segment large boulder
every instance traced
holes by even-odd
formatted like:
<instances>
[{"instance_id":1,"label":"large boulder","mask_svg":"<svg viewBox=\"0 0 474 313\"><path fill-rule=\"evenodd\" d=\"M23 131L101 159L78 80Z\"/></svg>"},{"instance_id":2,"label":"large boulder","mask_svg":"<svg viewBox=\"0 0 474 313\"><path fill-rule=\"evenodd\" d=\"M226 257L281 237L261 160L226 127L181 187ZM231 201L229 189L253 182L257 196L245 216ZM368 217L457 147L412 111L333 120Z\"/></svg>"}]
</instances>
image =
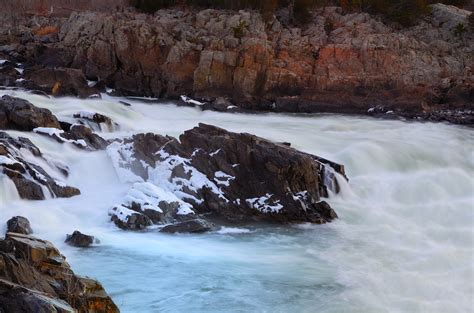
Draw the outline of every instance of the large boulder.
<instances>
[{"instance_id":1,"label":"large boulder","mask_svg":"<svg viewBox=\"0 0 474 313\"><path fill-rule=\"evenodd\" d=\"M81 70L69 68L43 68L36 70L25 71L25 79L31 84L30 89L37 89L56 96L76 96L81 98L85 98L99 94L99 91L94 88L89 86L85 77Z\"/></svg>"},{"instance_id":2,"label":"large boulder","mask_svg":"<svg viewBox=\"0 0 474 313\"><path fill-rule=\"evenodd\" d=\"M62 165L56 163L52 160L46 159L41 152L29 139L21 137L13 138L4 132L0 132L0 169L14 184L20 197L24 199L37 200L42 200L49 196L46 192L55 197L71 197L80 194L79 189L67 185L52 176L38 164L42 162L49 162L57 172L57 175L67 176L69 170ZM23 148L33 155L33 159L26 159L24 156Z\"/></svg>"},{"instance_id":3,"label":"large boulder","mask_svg":"<svg viewBox=\"0 0 474 313\"><path fill-rule=\"evenodd\" d=\"M5 95L0 100L0 129L12 129L24 131L30 131L38 127L55 127L59 129L60 125L56 117L47 109L37 107L26 100Z\"/></svg>"},{"instance_id":4,"label":"large boulder","mask_svg":"<svg viewBox=\"0 0 474 313\"><path fill-rule=\"evenodd\" d=\"M73 271L63 255L49 242L31 236L15 233L7 233L6 238L0 240L0 312L22 313L37 312L106 312L111 313L119 311L100 283L94 280L76 275Z\"/></svg>"},{"instance_id":5,"label":"large boulder","mask_svg":"<svg viewBox=\"0 0 474 313\"><path fill-rule=\"evenodd\" d=\"M32 233L33 231L30 225L30 223L28 219L24 217L20 216L16 216L11 218L11 219L7 221L7 232L11 232L23 234L28 235Z\"/></svg>"},{"instance_id":6,"label":"large boulder","mask_svg":"<svg viewBox=\"0 0 474 313\"><path fill-rule=\"evenodd\" d=\"M339 192L338 176L344 179L344 166L322 158L298 151L284 144L278 144L253 135L233 133L211 125L200 124L199 126L185 132L178 139L148 133L135 135L120 142L114 142L107 149L119 176L123 181L135 183L122 203L111 210L112 220L121 228L129 224L135 225L139 217L143 220L139 227L127 227L131 229L142 229L152 223L164 225L177 223L181 226L166 226L170 229L186 230L188 225L194 225L188 230L193 232L196 218L200 217L206 220L224 221L228 223L246 223L256 221L277 222L281 223L300 222L322 223L329 222L337 216L328 204L320 199L328 196L328 189Z\"/></svg>"}]
</instances>

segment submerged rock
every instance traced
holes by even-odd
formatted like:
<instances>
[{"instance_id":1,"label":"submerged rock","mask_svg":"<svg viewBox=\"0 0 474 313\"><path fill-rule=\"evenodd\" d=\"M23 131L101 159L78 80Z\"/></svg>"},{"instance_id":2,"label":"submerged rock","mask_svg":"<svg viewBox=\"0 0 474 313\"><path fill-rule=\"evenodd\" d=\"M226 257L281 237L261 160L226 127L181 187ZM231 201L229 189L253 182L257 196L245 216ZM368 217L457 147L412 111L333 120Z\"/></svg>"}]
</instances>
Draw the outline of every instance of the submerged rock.
<instances>
[{"instance_id":1,"label":"submerged rock","mask_svg":"<svg viewBox=\"0 0 474 313\"><path fill-rule=\"evenodd\" d=\"M11 218L11 219L7 221L7 232L11 232L23 234L28 235L32 233L33 231L30 225L30 223L28 219L24 217L20 216L16 216Z\"/></svg>"},{"instance_id":2,"label":"submerged rock","mask_svg":"<svg viewBox=\"0 0 474 313\"><path fill-rule=\"evenodd\" d=\"M233 133L211 125L202 124L180 135L179 141L172 137L152 134L139 134L119 142L112 143L107 150L122 181L135 182L122 204L111 210L112 220L121 228L142 229L151 224L174 224L163 228L169 230L194 231L197 217L207 220L218 220L230 223L246 223L254 221L261 221L285 223L294 222L326 223L337 217L336 213L320 198L328 196L328 189L338 193L339 189L336 175L345 176L343 166L325 159L295 150L287 145L275 143L253 135Z\"/></svg>"},{"instance_id":3,"label":"submerged rock","mask_svg":"<svg viewBox=\"0 0 474 313\"><path fill-rule=\"evenodd\" d=\"M19 313L42 312L106 312L111 313L119 311L100 283L94 280L76 275L73 271L63 255L49 242L31 236L14 233L7 233L6 238L0 240L0 312Z\"/></svg>"},{"instance_id":4,"label":"submerged rock","mask_svg":"<svg viewBox=\"0 0 474 313\"><path fill-rule=\"evenodd\" d=\"M111 132L119 128L117 123L116 123L109 117L99 113L85 111L81 111L81 112L73 114L73 117L81 123L86 125L90 128L96 131L107 131Z\"/></svg>"},{"instance_id":5,"label":"submerged rock","mask_svg":"<svg viewBox=\"0 0 474 313\"><path fill-rule=\"evenodd\" d=\"M58 171L58 175L68 175L67 167L56 163L52 160L46 159L38 148L27 138L19 137L15 139L4 132L0 132L0 169L14 184L21 198L33 200L42 200L49 196L48 193L52 196L57 197L71 197L80 194L79 189L66 185L61 181L54 178L39 165L41 162L45 162ZM27 160L24 153L29 153L32 155Z\"/></svg>"},{"instance_id":6,"label":"submerged rock","mask_svg":"<svg viewBox=\"0 0 474 313\"><path fill-rule=\"evenodd\" d=\"M26 100L5 95L0 100L0 129L11 129L25 131L30 131L38 127L47 127L60 128L60 125L56 117L47 109L37 107Z\"/></svg>"},{"instance_id":7,"label":"submerged rock","mask_svg":"<svg viewBox=\"0 0 474 313\"><path fill-rule=\"evenodd\" d=\"M65 241L68 244L72 246L79 247L88 247L93 244L95 239L94 236L87 235L82 233L81 232L76 230L70 235L68 234Z\"/></svg>"}]
</instances>

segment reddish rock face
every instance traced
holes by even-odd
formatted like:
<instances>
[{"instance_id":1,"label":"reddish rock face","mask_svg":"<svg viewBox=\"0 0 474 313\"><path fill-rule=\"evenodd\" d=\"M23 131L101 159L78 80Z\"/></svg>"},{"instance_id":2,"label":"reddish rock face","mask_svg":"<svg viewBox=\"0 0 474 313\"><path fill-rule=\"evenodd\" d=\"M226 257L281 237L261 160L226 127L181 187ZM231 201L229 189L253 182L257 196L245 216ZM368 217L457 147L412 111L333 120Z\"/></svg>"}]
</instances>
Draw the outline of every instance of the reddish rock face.
<instances>
[{"instance_id":1,"label":"reddish rock face","mask_svg":"<svg viewBox=\"0 0 474 313\"><path fill-rule=\"evenodd\" d=\"M472 71L474 42L472 33L466 33L463 38L456 37L448 26L466 22L470 12L442 5L433 5L430 23L422 22L411 28L399 29L381 22L365 13L342 14L340 9L334 7L314 12L311 22L301 28L281 24L277 18L265 24L256 12L207 10L199 11L160 10L156 14L79 12L58 23L60 30L55 41L46 43L34 38L19 45L9 47L8 53L40 65L80 69L90 79L99 80L116 90L118 94L177 98L181 94L204 98L227 97L244 109L301 112L336 112L365 113L372 107L383 105L386 110L413 111L424 114L445 109L472 109L474 80ZM87 96L91 91L76 74L71 88L63 88L66 92ZM28 77L36 77L34 69L32 73L25 72Z\"/></svg>"}]
</instances>

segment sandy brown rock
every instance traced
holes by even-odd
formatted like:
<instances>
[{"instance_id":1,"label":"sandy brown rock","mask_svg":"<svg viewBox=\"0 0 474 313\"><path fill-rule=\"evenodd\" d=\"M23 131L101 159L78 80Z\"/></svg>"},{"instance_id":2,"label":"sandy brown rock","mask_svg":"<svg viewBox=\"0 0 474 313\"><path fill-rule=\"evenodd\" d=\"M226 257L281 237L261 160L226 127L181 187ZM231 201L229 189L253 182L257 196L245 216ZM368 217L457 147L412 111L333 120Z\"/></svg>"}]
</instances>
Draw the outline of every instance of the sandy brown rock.
<instances>
[{"instance_id":1,"label":"sandy brown rock","mask_svg":"<svg viewBox=\"0 0 474 313\"><path fill-rule=\"evenodd\" d=\"M16 313L43 312L111 312L120 312L116 306L100 284L95 280L75 275L65 258L51 243L31 236L14 233L7 233L6 238L0 240L0 311Z\"/></svg>"}]
</instances>

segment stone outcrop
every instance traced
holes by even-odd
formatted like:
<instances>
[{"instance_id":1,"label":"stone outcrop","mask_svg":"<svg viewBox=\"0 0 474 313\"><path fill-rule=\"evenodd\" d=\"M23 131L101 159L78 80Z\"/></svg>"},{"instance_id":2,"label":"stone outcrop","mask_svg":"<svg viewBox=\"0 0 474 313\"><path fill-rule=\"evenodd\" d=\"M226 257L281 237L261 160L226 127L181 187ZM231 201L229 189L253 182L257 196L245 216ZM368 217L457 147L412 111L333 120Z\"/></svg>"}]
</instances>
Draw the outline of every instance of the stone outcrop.
<instances>
[{"instance_id":1,"label":"stone outcrop","mask_svg":"<svg viewBox=\"0 0 474 313\"><path fill-rule=\"evenodd\" d=\"M63 255L49 242L31 236L15 233L7 233L6 238L0 240L0 311L12 313L49 312L97 312L110 313L119 311L100 283L92 279L76 275L73 271Z\"/></svg>"},{"instance_id":2,"label":"stone outcrop","mask_svg":"<svg viewBox=\"0 0 474 313\"><path fill-rule=\"evenodd\" d=\"M25 131L31 131L35 128L40 127L49 127L60 128L60 125L56 117L47 109L37 107L26 100L5 95L0 100L0 129L11 129Z\"/></svg>"},{"instance_id":3,"label":"stone outcrop","mask_svg":"<svg viewBox=\"0 0 474 313\"><path fill-rule=\"evenodd\" d=\"M32 233L33 231L30 225L30 223L28 219L24 217L20 216L16 216L11 218L11 219L7 221L7 232L11 232L23 234L28 235Z\"/></svg>"},{"instance_id":4,"label":"stone outcrop","mask_svg":"<svg viewBox=\"0 0 474 313\"><path fill-rule=\"evenodd\" d=\"M5 175L9 177L14 184L20 197L24 199L37 200L42 200L49 196L58 197L71 197L80 194L79 189L67 185L52 176L39 165L41 162L34 163L33 159L47 163L55 170L57 175L67 176L69 170L65 166L57 163L44 157L41 152L29 139L21 137L13 138L4 132L0 132L0 169ZM26 160L21 149L26 149L33 157Z\"/></svg>"},{"instance_id":5,"label":"stone outcrop","mask_svg":"<svg viewBox=\"0 0 474 313\"><path fill-rule=\"evenodd\" d=\"M134 183L123 203L113 208L110 212L113 221L120 227L126 229L141 230L152 224L169 225L161 230L168 232L178 232L183 231L198 232L216 228L206 220L237 224L259 221L284 223L299 222L326 223L338 216L321 197L328 197L328 189L338 193L337 175L345 176L343 166L321 158L295 150L284 144L277 144L253 135L233 133L211 125L201 125L182 134L179 139L152 134L139 134L111 144L107 149L119 176L123 181Z\"/></svg>"},{"instance_id":6,"label":"stone outcrop","mask_svg":"<svg viewBox=\"0 0 474 313\"><path fill-rule=\"evenodd\" d=\"M373 107L381 107L381 115L389 112L409 118L437 119L437 112L444 112L438 119L449 119L455 113L465 115L466 119L452 118L452 122L468 124L473 121L473 64L474 38L471 31L457 36L453 28L460 24L467 25L467 17L472 12L438 4L432 7L432 14L417 25L404 29L385 24L375 17L364 13L344 14L340 8L330 7L314 12L311 21L303 27L289 26L281 15L266 23L258 13L251 11L197 10L189 9L183 11L176 9L160 10L154 16L132 12L114 13L83 12L73 13L67 20L38 18L37 23L58 25L59 31L54 41L45 43L37 36L27 37L23 31L18 40L0 48L6 58L21 62L28 61L36 66L25 70L25 78L33 77L42 68L80 69L87 78L114 89L116 94L177 98L182 94L203 99L212 104L208 108L220 110L234 107L221 100L226 98L241 109L286 112L332 112L365 114ZM65 92L80 95L78 91L66 88ZM85 81L81 78L81 88L89 88ZM45 89L52 87L54 78Z\"/></svg>"}]
</instances>

